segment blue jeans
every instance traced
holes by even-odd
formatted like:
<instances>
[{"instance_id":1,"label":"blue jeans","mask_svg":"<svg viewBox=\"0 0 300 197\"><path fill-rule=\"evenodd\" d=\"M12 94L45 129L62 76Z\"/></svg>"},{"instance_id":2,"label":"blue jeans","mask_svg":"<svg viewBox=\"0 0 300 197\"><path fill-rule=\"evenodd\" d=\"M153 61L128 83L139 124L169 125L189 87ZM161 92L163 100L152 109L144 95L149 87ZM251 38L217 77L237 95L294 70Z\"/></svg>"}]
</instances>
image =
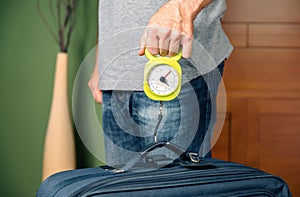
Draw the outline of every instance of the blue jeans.
<instances>
[{"instance_id":1,"label":"blue jeans","mask_svg":"<svg viewBox=\"0 0 300 197\"><path fill-rule=\"evenodd\" d=\"M211 157L211 146L210 141L216 119L216 97L224 66L224 61L214 70L202 76L200 76L183 85L180 94L176 99L167 102L163 102L163 118L158 130L158 141L170 141L188 151L199 153L203 157ZM116 165L122 163L126 163L134 156L146 146L154 142L153 133L158 121L159 108L160 102L151 100L141 91L129 92L131 91L103 91L103 101L102 108L103 128L105 136L106 162L109 165ZM164 153L174 160L177 156L172 153L162 152L158 150L158 154Z\"/></svg>"}]
</instances>

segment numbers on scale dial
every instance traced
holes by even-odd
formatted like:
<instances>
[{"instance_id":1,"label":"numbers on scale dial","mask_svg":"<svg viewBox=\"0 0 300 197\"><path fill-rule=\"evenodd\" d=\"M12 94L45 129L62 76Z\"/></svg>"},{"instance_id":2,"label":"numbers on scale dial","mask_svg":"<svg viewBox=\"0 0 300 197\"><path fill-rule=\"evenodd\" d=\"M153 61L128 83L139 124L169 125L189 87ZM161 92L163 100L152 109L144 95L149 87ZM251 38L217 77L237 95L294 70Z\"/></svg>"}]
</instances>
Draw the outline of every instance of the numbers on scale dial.
<instances>
[{"instance_id":1,"label":"numbers on scale dial","mask_svg":"<svg viewBox=\"0 0 300 197\"><path fill-rule=\"evenodd\" d=\"M150 88L155 94L164 96L168 95L172 93L177 89L179 81L179 77L177 71L173 68L168 65L164 64L163 64L153 67L152 69L149 73L148 78L148 84Z\"/></svg>"}]
</instances>

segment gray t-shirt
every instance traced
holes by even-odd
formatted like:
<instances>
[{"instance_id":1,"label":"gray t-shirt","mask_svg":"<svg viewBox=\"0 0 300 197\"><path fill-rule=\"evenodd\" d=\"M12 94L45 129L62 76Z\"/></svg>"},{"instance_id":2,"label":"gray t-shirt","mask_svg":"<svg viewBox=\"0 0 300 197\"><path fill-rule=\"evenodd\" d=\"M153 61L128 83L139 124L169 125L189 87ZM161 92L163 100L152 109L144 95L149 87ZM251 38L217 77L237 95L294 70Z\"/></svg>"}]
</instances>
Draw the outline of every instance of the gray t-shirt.
<instances>
[{"instance_id":1,"label":"gray t-shirt","mask_svg":"<svg viewBox=\"0 0 300 197\"><path fill-rule=\"evenodd\" d=\"M98 52L99 73L100 75L99 88L103 90L143 90L143 75L144 67L148 60L143 56L138 56L139 44L139 40L150 18L167 0L99 0L99 28L98 33L99 37ZM225 0L214 0L209 5L200 12L194 22L194 33L193 50L191 58L187 59L181 59L180 62L183 72L183 79L187 81L206 73L212 70L226 58L229 56L233 48L223 30L221 24L221 19L226 8L226 4Z\"/></svg>"}]
</instances>

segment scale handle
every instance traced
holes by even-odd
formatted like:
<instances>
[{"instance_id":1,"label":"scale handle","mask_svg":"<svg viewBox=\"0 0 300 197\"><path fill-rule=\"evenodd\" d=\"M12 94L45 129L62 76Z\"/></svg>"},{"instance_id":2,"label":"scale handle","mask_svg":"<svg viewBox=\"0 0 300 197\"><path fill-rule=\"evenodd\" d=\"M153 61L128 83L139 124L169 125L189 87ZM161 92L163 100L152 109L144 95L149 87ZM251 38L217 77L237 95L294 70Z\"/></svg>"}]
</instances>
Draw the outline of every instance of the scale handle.
<instances>
[{"instance_id":1,"label":"scale handle","mask_svg":"<svg viewBox=\"0 0 300 197\"><path fill-rule=\"evenodd\" d=\"M147 60L151 60L157 58L158 58L158 57L151 54L147 49L146 47L145 52L145 56L149 59ZM171 57L166 57L172 59L176 61L179 61L181 59L182 55L182 51L180 50L175 56Z\"/></svg>"}]
</instances>

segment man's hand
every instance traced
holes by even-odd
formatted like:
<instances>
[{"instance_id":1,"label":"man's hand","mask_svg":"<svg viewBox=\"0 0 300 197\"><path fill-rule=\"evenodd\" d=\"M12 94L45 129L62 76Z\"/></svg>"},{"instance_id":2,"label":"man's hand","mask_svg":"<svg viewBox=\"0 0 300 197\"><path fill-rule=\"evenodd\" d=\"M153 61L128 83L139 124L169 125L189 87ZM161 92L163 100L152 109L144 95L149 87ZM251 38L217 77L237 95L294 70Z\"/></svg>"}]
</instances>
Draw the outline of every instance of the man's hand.
<instances>
[{"instance_id":1,"label":"man's hand","mask_svg":"<svg viewBox=\"0 0 300 197\"><path fill-rule=\"evenodd\" d=\"M98 87L98 83L100 78L98 72L98 66L96 65L88 83L88 87L89 87L92 94L96 102L102 104L102 93L100 89Z\"/></svg>"},{"instance_id":2,"label":"man's hand","mask_svg":"<svg viewBox=\"0 0 300 197\"><path fill-rule=\"evenodd\" d=\"M173 56L177 54L181 45L182 49L182 56L186 58L190 57L192 52L192 43L194 26L193 23L197 15L205 6L209 4L213 0L170 0L160 8L151 18L148 23L148 25L142 36L140 40L140 48L139 55L144 55L146 46L151 54L156 55L167 56L165 55Z\"/></svg>"}]
</instances>

